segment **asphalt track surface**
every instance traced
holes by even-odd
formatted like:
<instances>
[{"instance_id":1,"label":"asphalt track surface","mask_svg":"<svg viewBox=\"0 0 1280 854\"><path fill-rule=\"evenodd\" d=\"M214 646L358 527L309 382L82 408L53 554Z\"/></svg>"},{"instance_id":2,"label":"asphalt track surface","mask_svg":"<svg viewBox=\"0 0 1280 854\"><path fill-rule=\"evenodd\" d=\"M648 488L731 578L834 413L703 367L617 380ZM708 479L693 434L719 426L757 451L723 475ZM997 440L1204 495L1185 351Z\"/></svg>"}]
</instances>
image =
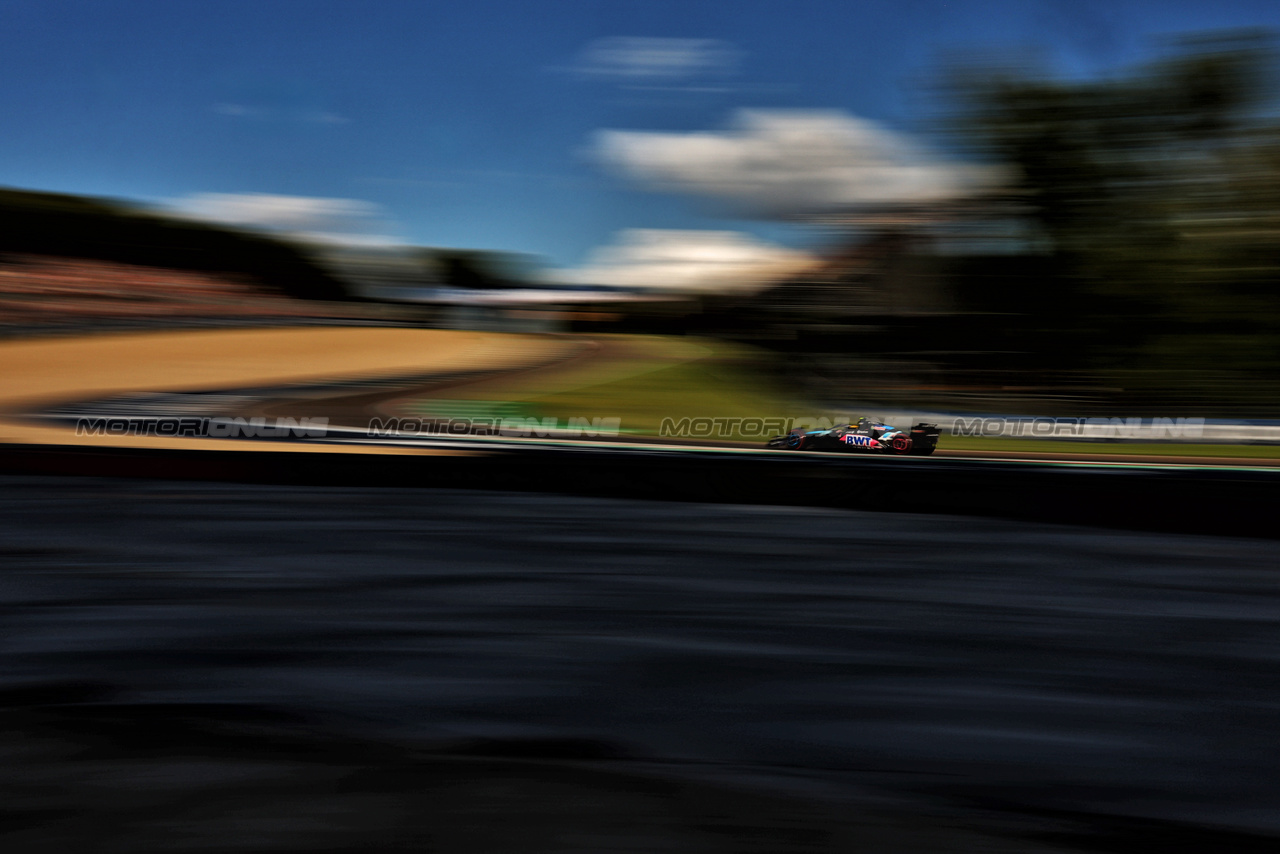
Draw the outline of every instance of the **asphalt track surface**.
<instances>
[{"instance_id":1,"label":"asphalt track surface","mask_svg":"<svg viewBox=\"0 0 1280 854\"><path fill-rule=\"evenodd\" d=\"M1148 534L933 515L642 501L463 490L271 487L174 481L0 477L0 607L5 615L0 643L0 846L6 851L952 851L1273 851L1280 835L1280 787L1274 739L1280 723L1280 602L1270 541Z\"/></svg>"}]
</instances>

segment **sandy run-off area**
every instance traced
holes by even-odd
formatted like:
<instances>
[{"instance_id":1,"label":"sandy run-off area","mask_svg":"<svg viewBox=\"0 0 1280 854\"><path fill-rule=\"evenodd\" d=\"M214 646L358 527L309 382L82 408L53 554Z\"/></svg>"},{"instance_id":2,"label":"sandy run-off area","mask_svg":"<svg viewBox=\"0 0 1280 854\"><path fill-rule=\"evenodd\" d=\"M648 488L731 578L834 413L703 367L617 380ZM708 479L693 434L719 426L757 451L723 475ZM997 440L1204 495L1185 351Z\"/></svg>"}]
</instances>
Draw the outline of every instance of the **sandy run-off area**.
<instances>
[{"instance_id":1,"label":"sandy run-off area","mask_svg":"<svg viewBox=\"0 0 1280 854\"><path fill-rule=\"evenodd\" d=\"M581 345L567 338L448 330L336 327L117 333L0 341L0 443L156 447L193 447L251 449L256 446L280 450L282 443L181 438L118 436L78 436L68 427L49 426L19 417L58 404L131 393L216 390L346 379L417 376L468 371L515 369L573 354Z\"/></svg>"}]
</instances>

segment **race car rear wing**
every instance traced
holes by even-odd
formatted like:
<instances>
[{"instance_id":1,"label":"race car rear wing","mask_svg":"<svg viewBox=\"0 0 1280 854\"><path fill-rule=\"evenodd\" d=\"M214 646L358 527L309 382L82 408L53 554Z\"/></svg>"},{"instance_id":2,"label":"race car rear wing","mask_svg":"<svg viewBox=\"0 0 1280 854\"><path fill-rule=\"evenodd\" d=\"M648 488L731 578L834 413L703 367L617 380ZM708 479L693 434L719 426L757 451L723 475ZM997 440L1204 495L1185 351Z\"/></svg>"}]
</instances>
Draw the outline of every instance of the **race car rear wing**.
<instances>
[{"instance_id":1,"label":"race car rear wing","mask_svg":"<svg viewBox=\"0 0 1280 854\"><path fill-rule=\"evenodd\" d=\"M937 446L940 434L940 427L935 424L920 422L911 428L910 433L912 444L911 454L929 455Z\"/></svg>"}]
</instances>

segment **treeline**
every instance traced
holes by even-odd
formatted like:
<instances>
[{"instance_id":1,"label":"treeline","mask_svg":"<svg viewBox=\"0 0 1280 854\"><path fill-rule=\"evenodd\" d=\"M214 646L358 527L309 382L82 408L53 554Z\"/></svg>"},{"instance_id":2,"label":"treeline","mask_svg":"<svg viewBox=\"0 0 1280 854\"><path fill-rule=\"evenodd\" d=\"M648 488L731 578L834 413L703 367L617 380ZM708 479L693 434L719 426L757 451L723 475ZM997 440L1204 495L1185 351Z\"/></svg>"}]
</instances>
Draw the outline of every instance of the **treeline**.
<instances>
[{"instance_id":1,"label":"treeline","mask_svg":"<svg viewBox=\"0 0 1280 854\"><path fill-rule=\"evenodd\" d=\"M1085 372L1100 384L1125 388L1127 399L1174 406L1274 408L1280 391L1280 125L1276 110L1276 56L1267 37L1252 34L1187 42L1170 57L1124 75L1093 80L1061 79L1023 69L965 70L952 78L953 128L972 152L1009 170L1001 213L1006 229L1019 235L1001 256L984 255L978 248L953 263L952 282L963 309L1003 315L992 349L1016 352L1030 369Z\"/></svg>"},{"instance_id":2,"label":"treeline","mask_svg":"<svg viewBox=\"0 0 1280 854\"><path fill-rule=\"evenodd\" d=\"M534 259L523 254L485 250L424 248L417 251L417 259L421 262L426 279L457 288L484 290L530 287L534 282Z\"/></svg>"},{"instance_id":3,"label":"treeline","mask_svg":"<svg viewBox=\"0 0 1280 854\"><path fill-rule=\"evenodd\" d=\"M165 216L109 201L66 195L0 188L0 253L24 253L83 258L174 269L250 276L270 289L298 298L325 300L347 299L345 288L337 279L295 247L271 237Z\"/></svg>"},{"instance_id":4,"label":"treeline","mask_svg":"<svg viewBox=\"0 0 1280 854\"><path fill-rule=\"evenodd\" d=\"M873 396L885 388L963 388L990 395L982 405L997 406L999 393L1013 387L1043 390L1078 413L1083 402L1132 415L1280 415L1280 117L1276 55L1267 37L1248 35L1184 44L1164 60L1121 74L1091 79L1058 77L1021 66L961 67L946 79L946 126L955 147L1000 170L1004 182L993 192L892 224L844 254L860 262L843 271L838 257L820 278L774 289L747 307L725 309L737 333L769 330L768 346L816 360L822 382L839 394ZM868 376L891 376L882 388L868 387Z\"/></svg>"}]
</instances>

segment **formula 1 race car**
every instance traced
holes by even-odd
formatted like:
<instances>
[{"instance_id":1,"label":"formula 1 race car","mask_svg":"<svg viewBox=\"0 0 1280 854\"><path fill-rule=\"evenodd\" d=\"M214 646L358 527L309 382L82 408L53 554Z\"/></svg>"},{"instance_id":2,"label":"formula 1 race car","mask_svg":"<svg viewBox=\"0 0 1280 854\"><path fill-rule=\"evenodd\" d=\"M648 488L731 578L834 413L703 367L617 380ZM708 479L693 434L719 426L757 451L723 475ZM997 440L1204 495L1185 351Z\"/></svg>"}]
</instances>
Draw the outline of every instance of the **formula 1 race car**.
<instances>
[{"instance_id":1,"label":"formula 1 race car","mask_svg":"<svg viewBox=\"0 0 1280 854\"><path fill-rule=\"evenodd\" d=\"M834 451L857 451L903 455L931 455L936 448L940 432L938 425L921 422L912 427L908 433L874 419L862 418L855 424L837 425L828 430L805 431L798 428L783 436L768 440L767 447L793 450Z\"/></svg>"}]
</instances>

